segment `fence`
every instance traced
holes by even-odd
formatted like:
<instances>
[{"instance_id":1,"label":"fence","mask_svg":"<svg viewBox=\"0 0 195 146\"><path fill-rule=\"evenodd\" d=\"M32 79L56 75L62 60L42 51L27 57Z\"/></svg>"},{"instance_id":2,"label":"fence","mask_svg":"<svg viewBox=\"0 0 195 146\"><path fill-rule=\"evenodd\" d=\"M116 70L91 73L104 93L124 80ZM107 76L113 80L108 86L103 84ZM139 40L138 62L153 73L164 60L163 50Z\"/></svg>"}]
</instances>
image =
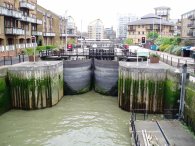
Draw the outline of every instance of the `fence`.
<instances>
[{"instance_id":1,"label":"fence","mask_svg":"<svg viewBox=\"0 0 195 146\"><path fill-rule=\"evenodd\" d=\"M189 59L185 58L187 59L178 58L176 55L176 57L174 56L173 58L173 56L162 53L157 53L156 51L156 54L160 55L160 60L165 63L171 66L175 67L180 68L185 64L187 64L188 68L187 69L189 73L191 73L195 74L195 59L193 62L192 59Z\"/></svg>"},{"instance_id":2,"label":"fence","mask_svg":"<svg viewBox=\"0 0 195 146\"><path fill-rule=\"evenodd\" d=\"M23 62L28 61L29 61L28 56L27 56L23 54L21 55L19 55L15 57L11 56L4 56L0 58L0 66L11 65Z\"/></svg>"},{"instance_id":3,"label":"fence","mask_svg":"<svg viewBox=\"0 0 195 146\"><path fill-rule=\"evenodd\" d=\"M131 129L132 127L132 132L134 140L136 146L140 146L140 142L136 129L134 121L135 121L135 116L134 112L132 112L130 121Z\"/></svg>"}]
</instances>

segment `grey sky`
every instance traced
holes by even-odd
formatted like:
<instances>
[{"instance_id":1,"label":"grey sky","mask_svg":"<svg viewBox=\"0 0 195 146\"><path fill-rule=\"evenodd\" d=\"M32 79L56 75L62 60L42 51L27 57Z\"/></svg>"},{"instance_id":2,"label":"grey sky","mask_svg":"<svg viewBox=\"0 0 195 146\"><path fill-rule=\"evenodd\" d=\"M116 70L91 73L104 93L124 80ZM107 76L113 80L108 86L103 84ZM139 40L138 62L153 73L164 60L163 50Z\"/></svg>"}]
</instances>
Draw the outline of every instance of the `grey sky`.
<instances>
[{"instance_id":1,"label":"grey sky","mask_svg":"<svg viewBox=\"0 0 195 146\"><path fill-rule=\"evenodd\" d=\"M191 10L195 9L194 2L194 0L141 0L37 0L40 5L54 12L59 15L65 15L65 11L67 10L67 15L71 15L74 19L78 28L78 30L81 30L81 23L82 25L82 31L87 31L87 27L90 22L96 19L101 19L106 27L110 27L112 26L116 27L117 13L130 13L140 17L146 14L150 13L154 13L154 8L156 7L163 6L167 6L171 8L171 18L174 19L180 19L182 14Z\"/></svg>"}]
</instances>

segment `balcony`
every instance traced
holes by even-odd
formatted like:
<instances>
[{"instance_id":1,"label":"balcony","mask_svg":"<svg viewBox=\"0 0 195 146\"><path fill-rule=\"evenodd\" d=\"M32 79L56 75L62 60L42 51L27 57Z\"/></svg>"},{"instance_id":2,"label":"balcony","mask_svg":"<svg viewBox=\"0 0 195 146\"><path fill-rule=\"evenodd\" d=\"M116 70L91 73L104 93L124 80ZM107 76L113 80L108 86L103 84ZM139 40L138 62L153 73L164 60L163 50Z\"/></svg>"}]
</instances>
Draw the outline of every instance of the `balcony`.
<instances>
[{"instance_id":1,"label":"balcony","mask_svg":"<svg viewBox=\"0 0 195 146\"><path fill-rule=\"evenodd\" d=\"M37 23L37 22L36 18L31 17L27 16L22 16L21 21L32 23Z\"/></svg>"},{"instance_id":2,"label":"balcony","mask_svg":"<svg viewBox=\"0 0 195 146\"><path fill-rule=\"evenodd\" d=\"M6 47L6 51L11 51L15 50L15 46L13 45L7 45Z\"/></svg>"},{"instance_id":3,"label":"balcony","mask_svg":"<svg viewBox=\"0 0 195 146\"><path fill-rule=\"evenodd\" d=\"M54 37L55 35L55 33L49 32L45 33L43 33L43 36L48 37Z\"/></svg>"},{"instance_id":4,"label":"balcony","mask_svg":"<svg viewBox=\"0 0 195 146\"><path fill-rule=\"evenodd\" d=\"M23 30L19 28L5 28L5 34L8 35L24 35L25 34L24 30Z\"/></svg>"},{"instance_id":5,"label":"balcony","mask_svg":"<svg viewBox=\"0 0 195 146\"><path fill-rule=\"evenodd\" d=\"M128 31L136 31L135 27L130 27L129 26Z\"/></svg>"},{"instance_id":6,"label":"balcony","mask_svg":"<svg viewBox=\"0 0 195 146\"><path fill-rule=\"evenodd\" d=\"M190 31L186 34L191 37L195 37L195 31Z\"/></svg>"},{"instance_id":7,"label":"balcony","mask_svg":"<svg viewBox=\"0 0 195 146\"><path fill-rule=\"evenodd\" d=\"M67 34L67 38L68 37L76 37L76 34L68 34L63 33L59 36L64 37L66 37Z\"/></svg>"},{"instance_id":8,"label":"balcony","mask_svg":"<svg viewBox=\"0 0 195 146\"><path fill-rule=\"evenodd\" d=\"M36 31L32 31L32 35L37 36L42 36L42 32Z\"/></svg>"},{"instance_id":9,"label":"balcony","mask_svg":"<svg viewBox=\"0 0 195 146\"><path fill-rule=\"evenodd\" d=\"M26 30L26 36L31 36L31 32L28 30Z\"/></svg>"},{"instance_id":10,"label":"balcony","mask_svg":"<svg viewBox=\"0 0 195 146\"><path fill-rule=\"evenodd\" d=\"M16 48L20 49L24 49L25 48L25 44L16 44Z\"/></svg>"},{"instance_id":11,"label":"balcony","mask_svg":"<svg viewBox=\"0 0 195 146\"><path fill-rule=\"evenodd\" d=\"M0 15L11 17L19 19L23 18L22 17L22 12L21 12L14 10L8 9L4 7L0 6Z\"/></svg>"},{"instance_id":12,"label":"balcony","mask_svg":"<svg viewBox=\"0 0 195 146\"><path fill-rule=\"evenodd\" d=\"M31 10L35 10L35 5L25 1L26 0L20 2L20 8L26 8Z\"/></svg>"},{"instance_id":13,"label":"balcony","mask_svg":"<svg viewBox=\"0 0 195 146\"><path fill-rule=\"evenodd\" d=\"M42 25L42 20L38 19L37 19L36 23L40 25Z\"/></svg>"},{"instance_id":14,"label":"balcony","mask_svg":"<svg viewBox=\"0 0 195 146\"><path fill-rule=\"evenodd\" d=\"M4 46L0 46L0 52L6 51L4 49Z\"/></svg>"},{"instance_id":15,"label":"balcony","mask_svg":"<svg viewBox=\"0 0 195 146\"><path fill-rule=\"evenodd\" d=\"M35 43L27 43L26 46L26 48L32 48L37 47L37 44Z\"/></svg>"}]
</instances>

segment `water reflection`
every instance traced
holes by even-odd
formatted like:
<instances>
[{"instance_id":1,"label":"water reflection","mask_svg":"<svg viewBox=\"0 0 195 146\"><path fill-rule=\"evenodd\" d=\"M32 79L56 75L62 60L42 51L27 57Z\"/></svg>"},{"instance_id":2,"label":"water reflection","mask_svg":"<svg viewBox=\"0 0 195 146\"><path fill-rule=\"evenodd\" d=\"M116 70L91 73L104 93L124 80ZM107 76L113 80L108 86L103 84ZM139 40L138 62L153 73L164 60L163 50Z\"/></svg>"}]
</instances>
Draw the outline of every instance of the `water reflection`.
<instances>
[{"instance_id":1,"label":"water reflection","mask_svg":"<svg viewBox=\"0 0 195 146\"><path fill-rule=\"evenodd\" d=\"M130 136L128 132L128 127L129 113L122 110L118 108L117 98L109 97L100 95L93 92L89 92L89 93L81 95L73 96L67 96L62 99L60 103L52 108L42 110L32 111L27 111L13 110L5 114L0 117L0 146L23 146L27 145L46 146L113 146L123 146L130 145Z\"/></svg>"}]
</instances>

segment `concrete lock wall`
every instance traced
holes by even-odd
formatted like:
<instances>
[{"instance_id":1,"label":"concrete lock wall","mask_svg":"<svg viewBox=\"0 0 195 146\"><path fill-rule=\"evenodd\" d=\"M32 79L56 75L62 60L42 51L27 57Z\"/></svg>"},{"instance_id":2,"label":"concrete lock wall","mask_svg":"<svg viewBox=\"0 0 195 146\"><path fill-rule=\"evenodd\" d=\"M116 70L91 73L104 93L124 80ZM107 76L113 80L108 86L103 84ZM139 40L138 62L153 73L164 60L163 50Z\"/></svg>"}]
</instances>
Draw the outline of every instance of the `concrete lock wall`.
<instances>
[{"instance_id":1,"label":"concrete lock wall","mask_svg":"<svg viewBox=\"0 0 195 146\"><path fill-rule=\"evenodd\" d=\"M178 99L177 92L179 80L176 78L175 80L171 80L171 76L174 76L174 74L171 70L169 73L166 67L159 68L159 64L155 65L148 66L144 65L136 66L138 65L132 63L132 65L128 66L129 65L120 64L119 71L118 98L119 103L119 107L127 111L131 111L133 110L137 112L160 113L164 113L165 107L171 109L175 107L175 101ZM174 83L175 81L176 80L178 83Z\"/></svg>"},{"instance_id":2,"label":"concrete lock wall","mask_svg":"<svg viewBox=\"0 0 195 146\"><path fill-rule=\"evenodd\" d=\"M95 65L94 76L95 80L94 81L94 88L96 92L107 95L117 96L118 91L117 87L118 75L118 69L119 65L117 61L99 60L94 60L94 67Z\"/></svg>"},{"instance_id":3,"label":"concrete lock wall","mask_svg":"<svg viewBox=\"0 0 195 146\"><path fill-rule=\"evenodd\" d=\"M4 66L5 67L0 67L0 115L7 111L11 108L11 104L9 91L9 87L7 75L7 71L8 67Z\"/></svg>"},{"instance_id":4,"label":"concrete lock wall","mask_svg":"<svg viewBox=\"0 0 195 146\"><path fill-rule=\"evenodd\" d=\"M65 59L63 63L64 77L64 94L67 95L83 93L88 92L91 88L91 59L86 59L88 60L75 60L65 61Z\"/></svg>"},{"instance_id":5,"label":"concrete lock wall","mask_svg":"<svg viewBox=\"0 0 195 146\"><path fill-rule=\"evenodd\" d=\"M52 61L48 62L26 62L12 66L8 68L8 74L10 87L11 101L12 108L23 109L38 109L43 108L50 107L58 103L63 96L63 63L60 61Z\"/></svg>"}]
</instances>

